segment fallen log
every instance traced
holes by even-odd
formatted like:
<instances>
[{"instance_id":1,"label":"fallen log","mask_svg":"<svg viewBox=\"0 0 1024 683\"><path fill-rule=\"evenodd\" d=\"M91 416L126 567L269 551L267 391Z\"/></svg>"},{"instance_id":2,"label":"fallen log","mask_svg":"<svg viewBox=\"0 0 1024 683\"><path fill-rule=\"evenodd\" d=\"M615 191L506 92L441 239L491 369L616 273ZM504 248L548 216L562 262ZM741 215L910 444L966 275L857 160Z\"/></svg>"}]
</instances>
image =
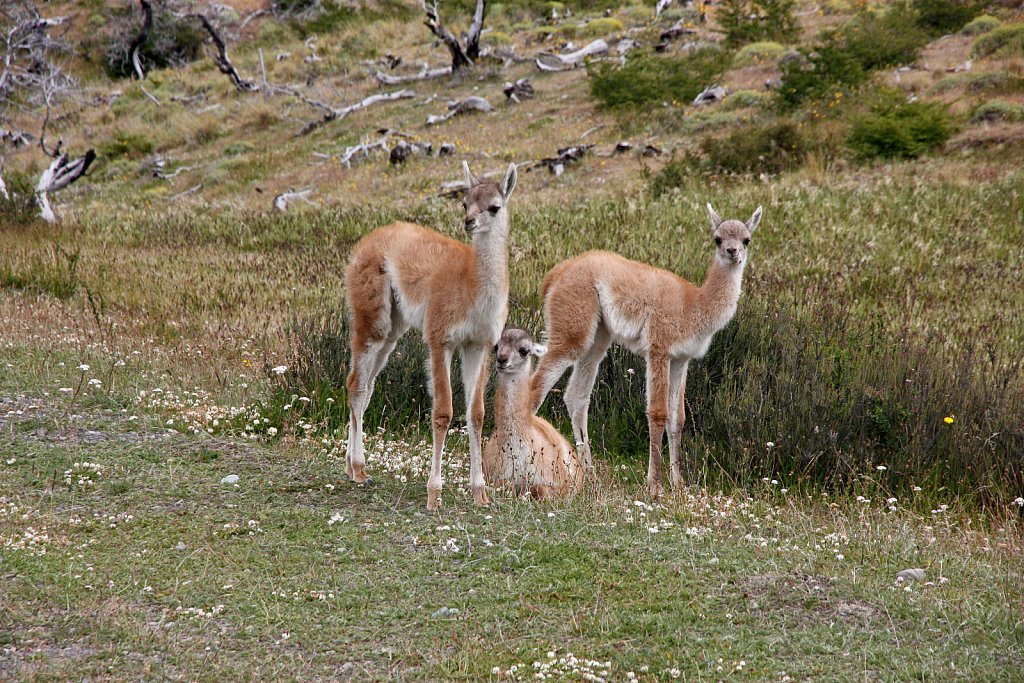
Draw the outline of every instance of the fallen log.
<instances>
[{"instance_id":1,"label":"fallen log","mask_svg":"<svg viewBox=\"0 0 1024 683\"><path fill-rule=\"evenodd\" d=\"M427 121L427 125L435 125L446 121L454 116L472 111L489 112L493 111L493 106L484 98L477 96L472 96L462 100L448 102L448 112L443 115L429 115Z\"/></svg>"},{"instance_id":2,"label":"fallen log","mask_svg":"<svg viewBox=\"0 0 1024 683\"><path fill-rule=\"evenodd\" d=\"M547 72L554 72L570 70L575 68L584 63L587 58L602 54L608 51L608 43L602 39L597 39L577 51L560 55L555 53L545 52L538 53L535 58L535 63L540 70Z\"/></svg>"},{"instance_id":3,"label":"fallen log","mask_svg":"<svg viewBox=\"0 0 1024 683\"><path fill-rule=\"evenodd\" d=\"M274 197L273 204L275 209L282 212L286 212L289 202L300 200L312 205L314 203L307 198L313 191L312 187L296 191L290 187L289 190Z\"/></svg>"},{"instance_id":4,"label":"fallen log","mask_svg":"<svg viewBox=\"0 0 1024 683\"><path fill-rule=\"evenodd\" d=\"M416 97L416 92L407 89L369 96L358 102L347 106L335 109L319 101L310 100L293 89L284 90L298 97L307 103L326 110L325 115L319 120L309 123L300 130L297 136L303 136L332 121L341 119L353 112L365 109L375 104Z\"/></svg>"},{"instance_id":5,"label":"fallen log","mask_svg":"<svg viewBox=\"0 0 1024 683\"><path fill-rule=\"evenodd\" d=\"M513 82L506 82L503 86L503 92L510 102L519 102L523 99L527 99L532 98L534 94L534 90L529 78L521 78Z\"/></svg>"},{"instance_id":6,"label":"fallen log","mask_svg":"<svg viewBox=\"0 0 1024 683\"><path fill-rule=\"evenodd\" d=\"M376 80L382 85L397 85L405 83L428 80L452 74L452 66L441 67L430 69L425 66L418 74L402 75L394 75L385 73L379 70L375 74Z\"/></svg>"}]
</instances>

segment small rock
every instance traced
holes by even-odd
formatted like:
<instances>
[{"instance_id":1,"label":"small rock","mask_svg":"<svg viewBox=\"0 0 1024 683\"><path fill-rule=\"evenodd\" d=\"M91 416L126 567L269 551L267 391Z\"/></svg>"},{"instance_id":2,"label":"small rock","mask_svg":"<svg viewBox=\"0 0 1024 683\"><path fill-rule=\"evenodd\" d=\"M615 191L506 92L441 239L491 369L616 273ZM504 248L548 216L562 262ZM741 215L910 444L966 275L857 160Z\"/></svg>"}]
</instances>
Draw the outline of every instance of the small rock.
<instances>
[{"instance_id":1,"label":"small rock","mask_svg":"<svg viewBox=\"0 0 1024 683\"><path fill-rule=\"evenodd\" d=\"M926 575L925 570L920 568L910 568L898 572L895 579L902 582L909 581L917 581L924 580Z\"/></svg>"},{"instance_id":2,"label":"small rock","mask_svg":"<svg viewBox=\"0 0 1024 683\"><path fill-rule=\"evenodd\" d=\"M87 442L94 443L100 441L106 440L106 435L100 432L96 431L86 430L83 435L83 439Z\"/></svg>"},{"instance_id":3,"label":"small rock","mask_svg":"<svg viewBox=\"0 0 1024 683\"><path fill-rule=\"evenodd\" d=\"M449 616L454 616L459 614L459 610L456 608L442 607L431 614L431 618L434 619L441 618Z\"/></svg>"},{"instance_id":4,"label":"small rock","mask_svg":"<svg viewBox=\"0 0 1024 683\"><path fill-rule=\"evenodd\" d=\"M759 603L755 600L751 600L749 603L749 608L753 611L759 611L760 609Z\"/></svg>"},{"instance_id":5,"label":"small rock","mask_svg":"<svg viewBox=\"0 0 1024 683\"><path fill-rule=\"evenodd\" d=\"M702 105L715 103L724 99L727 93L723 87L716 85L712 85L707 88L694 99L693 104L698 106Z\"/></svg>"},{"instance_id":6,"label":"small rock","mask_svg":"<svg viewBox=\"0 0 1024 683\"><path fill-rule=\"evenodd\" d=\"M221 479L221 484L236 484L240 481L240 477L234 474L230 474Z\"/></svg>"},{"instance_id":7,"label":"small rock","mask_svg":"<svg viewBox=\"0 0 1024 683\"><path fill-rule=\"evenodd\" d=\"M176 546L175 545L175 550L180 551L184 551L188 548L184 542L178 542Z\"/></svg>"}]
</instances>

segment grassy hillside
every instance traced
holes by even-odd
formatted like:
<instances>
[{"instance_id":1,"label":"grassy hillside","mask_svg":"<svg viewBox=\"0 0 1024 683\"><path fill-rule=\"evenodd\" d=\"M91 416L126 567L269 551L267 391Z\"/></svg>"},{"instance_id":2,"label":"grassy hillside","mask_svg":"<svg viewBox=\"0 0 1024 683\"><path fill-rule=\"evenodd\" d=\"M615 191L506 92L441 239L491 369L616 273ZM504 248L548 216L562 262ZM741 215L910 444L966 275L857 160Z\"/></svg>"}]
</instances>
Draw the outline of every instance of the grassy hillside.
<instances>
[{"instance_id":1,"label":"grassy hillside","mask_svg":"<svg viewBox=\"0 0 1024 683\"><path fill-rule=\"evenodd\" d=\"M76 155L95 147L99 158L87 177L51 196L60 222L34 219L30 190L49 161L38 146L5 150L2 174L15 197L0 214L0 679L149 678L216 680L527 680L540 670L556 680L693 680L1012 679L1024 664L1022 541L1024 358L1024 196L1024 58L1020 9L974 3L718 3L701 10L674 6L655 18L653 3L513 2L489 5L483 47L498 54L453 77L381 88L373 73L408 74L449 61L412 2L327 3L298 17L251 15L269 2L189 3L214 18L242 75L261 83L260 50L273 92L238 92L184 26L180 55L139 82L118 74L108 57L141 19L130 3L47 2L44 16L67 15L65 65L82 89L54 106L47 136ZM764 205L736 318L689 373L684 449L689 486L651 502L642 487L647 444L642 360L614 348L601 368L591 413L600 484L573 502L549 507L498 495L496 508L476 510L467 495L462 419L453 424L442 513L425 516L427 396L422 343L408 334L382 377L370 409L369 488L343 481L347 341L342 274L352 244L368 231L396 218L417 221L461 240L461 209L442 184L460 178L463 159L480 174L500 174L511 160L522 168L512 205L510 322L541 332L539 284L550 266L588 248L610 249L701 281L712 256L704 204L741 219ZM385 150L343 166L343 152L386 128L456 152L390 164ZM567 52L599 37L609 42L612 57L569 72L541 73L531 59L539 51ZM339 107L406 86L417 96L367 108L298 135L324 112L301 98ZM485 96L495 108L427 126L427 117L470 95ZM0 127L37 133L44 111L26 95ZM578 143L595 147L558 177L536 162ZM472 7L461 1L440 4L456 34L468 27ZM312 188L311 200L274 211L271 198L290 188ZM529 76L535 97L508 103L502 85ZM714 82L727 88L724 102L694 107L692 96ZM556 390L543 410L565 434L569 427ZM924 567L925 580L897 583L897 571ZM654 52L672 26L687 31ZM620 59L623 38L640 45Z\"/></svg>"}]
</instances>

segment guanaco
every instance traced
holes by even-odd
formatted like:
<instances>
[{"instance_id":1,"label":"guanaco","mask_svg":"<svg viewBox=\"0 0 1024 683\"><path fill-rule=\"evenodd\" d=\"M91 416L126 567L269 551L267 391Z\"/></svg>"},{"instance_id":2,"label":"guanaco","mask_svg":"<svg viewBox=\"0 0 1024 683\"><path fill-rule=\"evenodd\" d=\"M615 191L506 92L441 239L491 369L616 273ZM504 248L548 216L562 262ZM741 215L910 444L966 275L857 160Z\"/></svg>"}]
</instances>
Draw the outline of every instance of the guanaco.
<instances>
[{"instance_id":1,"label":"guanaco","mask_svg":"<svg viewBox=\"0 0 1024 683\"><path fill-rule=\"evenodd\" d=\"M573 434L587 473L593 473L593 463L587 425L590 399L598 367L612 341L646 359L646 398L650 442L647 481L652 496L661 495L662 445L667 423L670 459L670 481L674 487L681 482L680 442L685 418L684 397L688 363L706 353L713 337L736 313L749 242L763 215L760 206L746 223L735 219L723 221L709 203L707 207L715 249L704 283L698 287L670 272L603 251L590 251L556 265L545 277L542 287L548 349L531 380L531 408L535 412L567 366L575 366L563 396L572 420Z\"/></svg>"},{"instance_id":2,"label":"guanaco","mask_svg":"<svg viewBox=\"0 0 1024 683\"><path fill-rule=\"evenodd\" d=\"M494 487L507 487L519 495L527 493L540 500L559 499L578 492L583 483L583 470L570 443L547 421L534 415L529 404L529 382L533 356L542 357L546 351L546 346L535 342L528 331L517 328L506 328L495 350L498 385L495 400L495 431L485 448L483 465L487 482Z\"/></svg>"},{"instance_id":3,"label":"guanaco","mask_svg":"<svg viewBox=\"0 0 1024 683\"><path fill-rule=\"evenodd\" d=\"M471 236L471 246L410 223L399 222L377 229L357 242L345 275L346 297L352 323L351 366L347 382L350 410L346 474L358 483L367 481L363 443L363 417L377 378L400 337L412 326L421 331L429 352L430 391L432 398L433 455L428 482L427 510L436 510L443 482L441 469L444 441L453 415L450 370L453 351L461 352L470 452L470 485L478 505L489 505L482 465L481 443L489 351L498 340L506 321L508 309L508 267L509 199L517 183L517 168L511 163L500 183L479 180L463 162L466 189L463 202L465 232Z\"/></svg>"}]
</instances>

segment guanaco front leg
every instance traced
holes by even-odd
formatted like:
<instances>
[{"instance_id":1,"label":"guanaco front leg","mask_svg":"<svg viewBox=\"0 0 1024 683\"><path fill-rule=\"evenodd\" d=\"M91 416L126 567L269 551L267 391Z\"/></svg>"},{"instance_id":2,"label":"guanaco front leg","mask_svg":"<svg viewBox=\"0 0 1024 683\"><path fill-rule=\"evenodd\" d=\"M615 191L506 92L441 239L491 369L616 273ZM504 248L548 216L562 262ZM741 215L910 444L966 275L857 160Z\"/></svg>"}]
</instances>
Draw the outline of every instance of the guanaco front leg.
<instances>
[{"instance_id":1,"label":"guanaco front leg","mask_svg":"<svg viewBox=\"0 0 1024 683\"><path fill-rule=\"evenodd\" d=\"M669 449L669 479L673 489L681 486L683 482L681 460L681 449L680 444L685 421L685 392L688 364L688 360L673 359L670 364L670 402L668 427Z\"/></svg>"},{"instance_id":2,"label":"guanaco front leg","mask_svg":"<svg viewBox=\"0 0 1024 683\"><path fill-rule=\"evenodd\" d=\"M432 511L437 509L441 489L443 485L442 468L442 459L444 443L452 417L452 397L450 381L451 350L440 344L430 346L431 378L431 391L433 399L432 415L433 435L433 455L427 488L428 492L427 510Z\"/></svg>"},{"instance_id":3,"label":"guanaco front leg","mask_svg":"<svg viewBox=\"0 0 1024 683\"><path fill-rule=\"evenodd\" d=\"M477 505L489 505L491 500L486 491L482 462L482 430L484 418L484 396L486 392L488 348L480 346L467 346L462 351L462 377L467 409L466 418L469 436L470 456L470 486Z\"/></svg>"},{"instance_id":4,"label":"guanaco front leg","mask_svg":"<svg viewBox=\"0 0 1024 683\"><path fill-rule=\"evenodd\" d=\"M661 496L662 492L663 439L669 414L669 361L666 355L648 355L647 364L647 412L650 437L649 462L647 481L651 496L656 498Z\"/></svg>"}]
</instances>

